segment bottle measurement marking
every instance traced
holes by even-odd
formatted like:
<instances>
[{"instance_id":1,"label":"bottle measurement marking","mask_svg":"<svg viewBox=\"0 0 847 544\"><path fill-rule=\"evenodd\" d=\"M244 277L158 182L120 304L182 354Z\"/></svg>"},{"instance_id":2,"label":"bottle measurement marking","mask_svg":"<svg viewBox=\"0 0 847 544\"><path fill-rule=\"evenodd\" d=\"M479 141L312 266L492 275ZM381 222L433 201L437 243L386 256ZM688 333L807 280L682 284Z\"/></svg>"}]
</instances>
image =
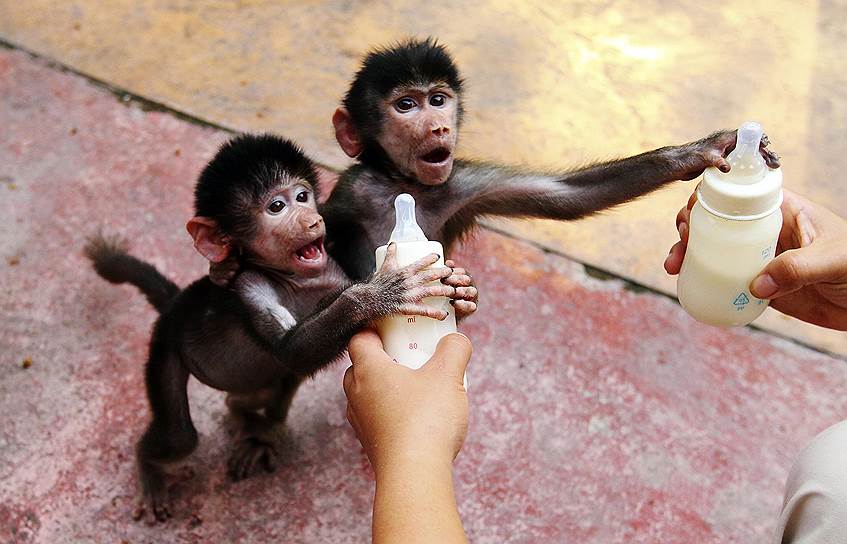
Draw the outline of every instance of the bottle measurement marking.
<instances>
[{"instance_id":1,"label":"bottle measurement marking","mask_svg":"<svg viewBox=\"0 0 847 544\"><path fill-rule=\"evenodd\" d=\"M412 317L407 317L407 323L416 323L416 319L415 316L410 316Z\"/></svg>"},{"instance_id":2,"label":"bottle measurement marking","mask_svg":"<svg viewBox=\"0 0 847 544\"><path fill-rule=\"evenodd\" d=\"M417 350L418 348L418 344L413 342L408 344L408 349L411 350Z\"/></svg>"}]
</instances>

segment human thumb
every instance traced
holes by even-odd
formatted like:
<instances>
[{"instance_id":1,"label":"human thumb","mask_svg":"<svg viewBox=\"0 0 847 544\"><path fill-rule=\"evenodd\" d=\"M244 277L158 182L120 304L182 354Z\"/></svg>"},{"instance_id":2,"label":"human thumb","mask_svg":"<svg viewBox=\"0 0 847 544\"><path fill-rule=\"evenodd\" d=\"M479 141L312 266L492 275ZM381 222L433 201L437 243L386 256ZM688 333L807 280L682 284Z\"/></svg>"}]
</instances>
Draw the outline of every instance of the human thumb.
<instances>
[{"instance_id":1,"label":"human thumb","mask_svg":"<svg viewBox=\"0 0 847 544\"><path fill-rule=\"evenodd\" d=\"M806 247L786 251L771 261L753 281L750 286L751 293L758 298L766 299L778 297L798 290L806 286L817 283L847 280L847 265L844 258L843 252L833 251L824 244L817 243Z\"/></svg>"},{"instance_id":2,"label":"human thumb","mask_svg":"<svg viewBox=\"0 0 847 544\"><path fill-rule=\"evenodd\" d=\"M452 333L443 337L439 342L434 353L423 367L428 368L437 368L445 373L461 382L465 373L472 351L472 345L469 339L464 335L460 333Z\"/></svg>"}]
</instances>

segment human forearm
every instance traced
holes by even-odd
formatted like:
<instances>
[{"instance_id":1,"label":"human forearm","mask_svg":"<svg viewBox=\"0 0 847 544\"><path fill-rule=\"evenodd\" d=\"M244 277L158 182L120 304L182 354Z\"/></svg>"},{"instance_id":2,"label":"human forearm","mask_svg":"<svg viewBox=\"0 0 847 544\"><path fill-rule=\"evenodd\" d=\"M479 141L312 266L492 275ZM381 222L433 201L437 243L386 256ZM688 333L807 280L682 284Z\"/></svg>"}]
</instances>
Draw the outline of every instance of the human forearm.
<instances>
[{"instance_id":1,"label":"human forearm","mask_svg":"<svg viewBox=\"0 0 847 544\"><path fill-rule=\"evenodd\" d=\"M381 340L374 331L364 331L353 338L350 347L351 366L345 374L343 384L349 402L347 416L366 452L376 474L376 491L373 520L373 542L378 543L466 543L453 492L452 463L459 451L467 431L468 419L467 395L461 384L472 349L469 340L460 334L450 334L441 339L433 356L419 369L413 370L397 364L384 350Z\"/></svg>"},{"instance_id":2,"label":"human forearm","mask_svg":"<svg viewBox=\"0 0 847 544\"><path fill-rule=\"evenodd\" d=\"M463 543L467 541L458 513L453 487L451 462L408 457L388 460L376 468L376 492L373 517L373 540L375 544L402 542L407 543Z\"/></svg>"}]
</instances>

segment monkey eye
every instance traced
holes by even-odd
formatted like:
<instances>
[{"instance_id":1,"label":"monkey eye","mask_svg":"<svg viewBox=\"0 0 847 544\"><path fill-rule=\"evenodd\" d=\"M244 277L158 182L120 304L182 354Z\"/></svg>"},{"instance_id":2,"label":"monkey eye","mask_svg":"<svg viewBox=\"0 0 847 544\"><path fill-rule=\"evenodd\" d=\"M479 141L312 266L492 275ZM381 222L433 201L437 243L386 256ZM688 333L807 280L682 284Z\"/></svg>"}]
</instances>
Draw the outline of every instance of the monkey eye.
<instances>
[{"instance_id":1,"label":"monkey eye","mask_svg":"<svg viewBox=\"0 0 847 544\"><path fill-rule=\"evenodd\" d=\"M440 93L432 96L429 100L430 105L434 107L440 107L445 106L447 99L446 95Z\"/></svg>"},{"instance_id":2,"label":"monkey eye","mask_svg":"<svg viewBox=\"0 0 847 544\"><path fill-rule=\"evenodd\" d=\"M285 207L285 203L281 200L275 200L269 204L267 208L268 212L275 215L281 212Z\"/></svg>"},{"instance_id":3,"label":"monkey eye","mask_svg":"<svg viewBox=\"0 0 847 544\"><path fill-rule=\"evenodd\" d=\"M308 191L303 191L299 193L298 193L296 197L296 201L303 203L307 202L309 198L309 194Z\"/></svg>"},{"instance_id":4,"label":"monkey eye","mask_svg":"<svg viewBox=\"0 0 847 544\"><path fill-rule=\"evenodd\" d=\"M404 97L395 102L395 109L400 112L406 112L412 109L417 106L417 103L412 99L408 97Z\"/></svg>"}]
</instances>

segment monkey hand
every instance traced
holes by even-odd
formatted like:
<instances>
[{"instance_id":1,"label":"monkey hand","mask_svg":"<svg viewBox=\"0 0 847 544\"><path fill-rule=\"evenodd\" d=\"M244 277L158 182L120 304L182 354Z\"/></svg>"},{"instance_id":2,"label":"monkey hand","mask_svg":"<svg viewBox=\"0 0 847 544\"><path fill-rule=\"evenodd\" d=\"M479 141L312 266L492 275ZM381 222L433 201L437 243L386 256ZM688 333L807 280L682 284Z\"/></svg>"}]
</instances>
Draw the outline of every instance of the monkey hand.
<instances>
[{"instance_id":1,"label":"monkey hand","mask_svg":"<svg viewBox=\"0 0 847 544\"><path fill-rule=\"evenodd\" d=\"M460 267L456 267L454 261L448 259L444 264L453 270L451 275L441 280L443 284L451 286L455 288L455 294L451 299L451 303L454 307L457 320L461 320L477 311L479 294L474 282L473 278L467 270Z\"/></svg>"},{"instance_id":2,"label":"monkey hand","mask_svg":"<svg viewBox=\"0 0 847 544\"><path fill-rule=\"evenodd\" d=\"M367 300L360 301L361 307L374 309L377 315L368 316L368 321L393 314L418 315L443 320L448 316L446 311L431 306L423 302L423 298L441 296L455 298L457 288L440 282L452 274L452 270L448 267L430 268L438 259L438 255L433 253L405 267L399 267L396 255L397 251L395 242L388 245L384 264L368 283L359 285L360 294L365 289Z\"/></svg>"},{"instance_id":3,"label":"monkey hand","mask_svg":"<svg viewBox=\"0 0 847 544\"><path fill-rule=\"evenodd\" d=\"M707 167L715 167L725 173L729 172L731 166L725 159L730 152L735 148L737 130L726 130L716 132L703 139L671 149L674 156L673 162L674 178L682 180L692 180L700 176ZM769 141L767 135L763 133L759 148L762 156L769 168L776 168L780 166L778 154L767 148Z\"/></svg>"},{"instance_id":4,"label":"monkey hand","mask_svg":"<svg viewBox=\"0 0 847 544\"><path fill-rule=\"evenodd\" d=\"M241 263L236 255L231 254L220 262L210 262L209 269L209 277L213 284L225 288L229 286L231 282L237 275L240 269Z\"/></svg>"}]
</instances>

